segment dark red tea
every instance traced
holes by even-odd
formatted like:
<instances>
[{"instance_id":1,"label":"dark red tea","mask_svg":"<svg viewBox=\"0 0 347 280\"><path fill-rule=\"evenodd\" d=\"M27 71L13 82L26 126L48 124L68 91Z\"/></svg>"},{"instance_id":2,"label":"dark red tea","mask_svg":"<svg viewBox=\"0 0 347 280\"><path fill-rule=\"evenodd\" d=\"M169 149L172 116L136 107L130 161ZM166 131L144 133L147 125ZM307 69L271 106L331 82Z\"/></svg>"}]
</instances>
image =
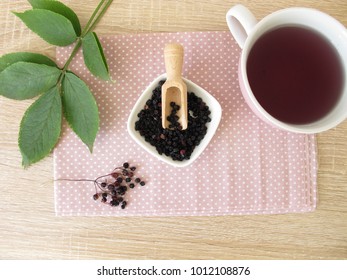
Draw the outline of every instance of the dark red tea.
<instances>
[{"instance_id":1,"label":"dark red tea","mask_svg":"<svg viewBox=\"0 0 347 280\"><path fill-rule=\"evenodd\" d=\"M250 86L256 98L260 104L270 115L283 122L294 124L306 124L317 120L323 117L335 106L342 92L344 77L343 69L336 51L332 45L324 38L312 30L294 26L292 27L283 27L270 31L259 38L250 51L247 63L247 73Z\"/></svg>"}]
</instances>

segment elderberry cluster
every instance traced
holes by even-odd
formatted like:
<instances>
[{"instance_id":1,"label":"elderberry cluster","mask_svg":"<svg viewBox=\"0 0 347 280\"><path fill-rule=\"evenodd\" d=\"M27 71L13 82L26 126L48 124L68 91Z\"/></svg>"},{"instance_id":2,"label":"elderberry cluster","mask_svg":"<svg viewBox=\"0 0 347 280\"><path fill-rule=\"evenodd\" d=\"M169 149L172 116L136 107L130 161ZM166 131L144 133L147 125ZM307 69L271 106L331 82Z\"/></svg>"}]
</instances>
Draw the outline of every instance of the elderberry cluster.
<instances>
[{"instance_id":1,"label":"elderberry cluster","mask_svg":"<svg viewBox=\"0 0 347 280\"><path fill-rule=\"evenodd\" d=\"M139 119L135 124L135 130L139 132L142 137L153 146L154 146L160 155L164 154L178 161L188 160L193 152L196 146L198 146L206 134L207 132L207 123L211 121L210 116L211 112L209 108L203 100L192 92L188 92L188 125L187 129L183 130L178 121L177 112L180 108L174 103L170 104L171 108L172 108L171 113L167 118L171 125L169 129L164 129L162 126L161 109L162 111L161 87L165 81L165 80L159 82L159 85L153 90L151 98L148 99L143 109L137 115Z\"/></svg>"},{"instance_id":2,"label":"elderberry cluster","mask_svg":"<svg viewBox=\"0 0 347 280\"><path fill-rule=\"evenodd\" d=\"M101 200L101 202L109 205L115 207L120 205L122 209L125 209L127 202L124 198L126 193L129 189L133 189L137 185L144 186L145 182L140 179L141 178L135 176L136 166L130 166L128 162L125 162L121 167L117 167L109 174L101 176L94 180L94 183L96 192L93 196L93 200Z\"/></svg>"}]
</instances>

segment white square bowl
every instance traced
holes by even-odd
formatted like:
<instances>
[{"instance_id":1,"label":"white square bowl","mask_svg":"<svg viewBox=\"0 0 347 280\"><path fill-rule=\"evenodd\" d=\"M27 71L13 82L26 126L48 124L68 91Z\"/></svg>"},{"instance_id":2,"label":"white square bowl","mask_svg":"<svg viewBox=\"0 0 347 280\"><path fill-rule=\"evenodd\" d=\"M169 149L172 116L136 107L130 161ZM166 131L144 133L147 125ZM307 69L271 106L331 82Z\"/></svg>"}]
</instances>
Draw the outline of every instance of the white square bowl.
<instances>
[{"instance_id":1,"label":"white square bowl","mask_svg":"<svg viewBox=\"0 0 347 280\"><path fill-rule=\"evenodd\" d=\"M206 124L207 128L206 134L198 146L196 146L190 157L190 159L181 161L174 160L170 157L164 154L160 155L157 151L156 148L149 143L145 141L144 137L137 131L135 129L135 124L138 119L138 113L144 108L146 101L152 97L153 91L158 85L160 81L166 79L166 74L162 74L151 83L141 95L135 104L128 118L127 127L128 132L135 141L138 144L149 153L155 157L175 167L184 167L189 165L195 161L201 154L208 145L215 133L221 120L222 110L219 103L212 95L202 88L190 81L184 78L183 79L187 86L187 92L193 92L204 101L209 108L211 121Z\"/></svg>"}]
</instances>

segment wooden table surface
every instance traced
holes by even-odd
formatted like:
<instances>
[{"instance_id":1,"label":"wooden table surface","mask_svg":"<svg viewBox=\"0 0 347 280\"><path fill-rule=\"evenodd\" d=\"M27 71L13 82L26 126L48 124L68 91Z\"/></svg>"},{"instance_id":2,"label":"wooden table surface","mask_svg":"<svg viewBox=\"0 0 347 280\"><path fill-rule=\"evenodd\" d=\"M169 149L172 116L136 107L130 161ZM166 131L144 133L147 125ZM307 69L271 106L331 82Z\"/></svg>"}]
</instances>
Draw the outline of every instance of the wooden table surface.
<instances>
[{"instance_id":1,"label":"wooden table surface","mask_svg":"<svg viewBox=\"0 0 347 280\"><path fill-rule=\"evenodd\" d=\"M26 108L31 104L33 100L19 101L10 100L0 96L0 177L0 259L7 259L347 259L347 120L336 128L317 135L319 160L318 183L319 206L315 212L303 214L208 217L122 217L56 217L54 212L53 165L52 155L40 162L25 170L21 166L21 158L17 143L19 123ZM119 1L115 0L105 16L100 22L96 30L99 35L108 34L150 32L227 30L225 19L226 11L237 2L225 0L155 0L147 1L137 0ZM56 50L30 31L10 11L24 11L30 7L26 0L0 0L0 55L17 51L36 51L54 57ZM333 16L347 26L347 0L276 0L238 1L248 6L259 20L270 12L291 6L305 6L319 9ZM63 2L73 8L79 16L82 24L86 23L97 4L98 0L63 0Z\"/></svg>"}]
</instances>

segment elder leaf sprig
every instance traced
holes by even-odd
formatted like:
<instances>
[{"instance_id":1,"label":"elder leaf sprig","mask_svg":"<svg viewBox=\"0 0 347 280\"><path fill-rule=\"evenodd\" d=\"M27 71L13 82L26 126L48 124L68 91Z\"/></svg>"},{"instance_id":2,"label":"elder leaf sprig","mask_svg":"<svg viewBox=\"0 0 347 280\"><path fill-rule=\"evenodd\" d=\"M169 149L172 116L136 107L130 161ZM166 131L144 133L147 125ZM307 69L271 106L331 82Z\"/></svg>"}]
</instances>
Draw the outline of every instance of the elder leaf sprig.
<instances>
[{"instance_id":1,"label":"elder leaf sprig","mask_svg":"<svg viewBox=\"0 0 347 280\"><path fill-rule=\"evenodd\" d=\"M47 42L56 46L66 46L74 44L73 50L61 69L53 60L43 54L28 52L18 52L6 54L0 57L0 95L10 99L21 100L29 99L39 96L24 114L20 125L18 143L22 158L22 165L26 167L41 160L49 154L58 142L61 132L61 127L63 115L72 129L92 153L94 143L99 127L99 114L97 104L92 93L84 81L69 69L70 64L80 48L82 47L85 65L93 75L107 81L111 81L108 65L100 42L97 35L93 30L114 0L101 0L83 30L77 15L73 10L61 2L52 0L27 0L33 8L22 13L14 12L14 14L24 22L26 26Z\"/></svg>"}]
</instances>

